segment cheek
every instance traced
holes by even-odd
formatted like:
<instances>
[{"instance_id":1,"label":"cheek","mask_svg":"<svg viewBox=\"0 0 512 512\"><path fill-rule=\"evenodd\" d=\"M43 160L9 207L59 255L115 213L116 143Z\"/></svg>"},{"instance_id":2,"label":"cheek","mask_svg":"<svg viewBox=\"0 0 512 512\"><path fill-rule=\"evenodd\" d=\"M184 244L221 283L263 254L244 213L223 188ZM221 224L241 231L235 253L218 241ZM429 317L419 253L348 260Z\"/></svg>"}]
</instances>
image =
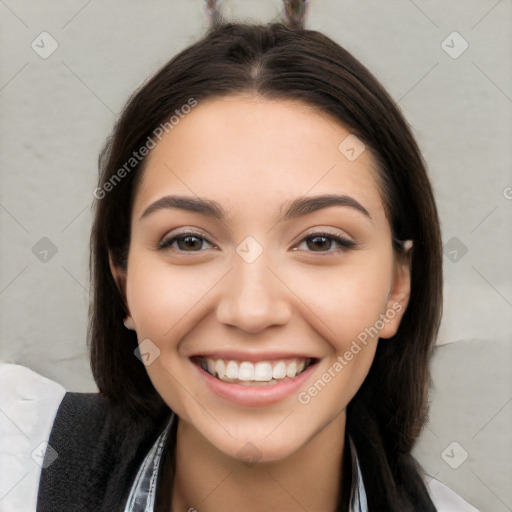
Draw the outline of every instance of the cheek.
<instances>
[{"instance_id":1,"label":"cheek","mask_svg":"<svg viewBox=\"0 0 512 512\"><path fill-rule=\"evenodd\" d=\"M347 345L366 329L372 327L379 319L381 314L385 313L386 299L390 284L391 272L387 270L388 265L373 258L361 258L361 261L354 261L345 265L319 267L305 270L289 269L284 280L302 301L304 314L308 319L337 352L345 351Z\"/></svg>"},{"instance_id":2,"label":"cheek","mask_svg":"<svg viewBox=\"0 0 512 512\"><path fill-rule=\"evenodd\" d=\"M345 407L361 386L370 368L374 358L380 331L382 327L381 315L386 313L386 300L392 272L387 270L385 255L381 254L381 258L365 258L335 267L327 267L301 272L291 269L284 279L302 300L302 316L324 340L324 358L311 388L301 390L304 394L299 397L303 404L314 400L317 407L337 411Z\"/></svg>"},{"instance_id":3,"label":"cheek","mask_svg":"<svg viewBox=\"0 0 512 512\"><path fill-rule=\"evenodd\" d=\"M191 267L179 266L174 267L156 258L141 257L135 254L130 259L128 267L127 296L128 307L136 325L139 336L161 339L177 328L181 322L194 307L198 305L211 285L207 275L200 280L198 270Z\"/></svg>"},{"instance_id":4,"label":"cheek","mask_svg":"<svg viewBox=\"0 0 512 512\"><path fill-rule=\"evenodd\" d=\"M139 343L148 339L159 348L158 356L145 368L155 388L170 407L181 417L189 417L188 409L191 405L187 394L179 383L186 381L186 358L179 356L180 342L198 319L195 315L201 310L201 301L212 284L207 276L198 279L198 270L181 266L174 268L165 262L157 260L145 254L139 254L134 250L130 257L128 265L128 276L126 288L128 307L135 324Z\"/></svg>"},{"instance_id":5,"label":"cheek","mask_svg":"<svg viewBox=\"0 0 512 512\"><path fill-rule=\"evenodd\" d=\"M383 309L383 294L376 294L375 289L365 288L365 283L353 277L352 280L344 279L342 283L330 283L329 292L322 293L318 291L309 294L310 300L307 304L311 311L308 320L315 330L321 334L324 342L324 358L320 363L314 378L298 395L299 404L312 405L310 411L315 410L315 414L322 414L322 411L330 411L329 415L333 418L348 405L363 383L373 362L379 337L379 319ZM312 288L306 279L303 284L305 291Z\"/></svg>"}]
</instances>

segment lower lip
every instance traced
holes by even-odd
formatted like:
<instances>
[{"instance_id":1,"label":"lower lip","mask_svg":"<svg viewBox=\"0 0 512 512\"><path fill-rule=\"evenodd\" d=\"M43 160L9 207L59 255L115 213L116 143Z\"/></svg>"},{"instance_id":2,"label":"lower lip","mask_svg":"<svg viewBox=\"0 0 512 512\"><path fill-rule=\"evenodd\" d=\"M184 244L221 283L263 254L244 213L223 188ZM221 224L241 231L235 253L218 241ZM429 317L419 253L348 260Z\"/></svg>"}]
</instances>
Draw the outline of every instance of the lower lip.
<instances>
[{"instance_id":1,"label":"lower lip","mask_svg":"<svg viewBox=\"0 0 512 512\"><path fill-rule=\"evenodd\" d=\"M191 362L206 383L210 390L220 397L240 405L253 407L270 405L278 402L298 392L308 379L316 367L316 363L310 366L300 374L294 378L281 383L263 386L250 386L233 383L228 383L220 380L213 376L196 364Z\"/></svg>"}]
</instances>

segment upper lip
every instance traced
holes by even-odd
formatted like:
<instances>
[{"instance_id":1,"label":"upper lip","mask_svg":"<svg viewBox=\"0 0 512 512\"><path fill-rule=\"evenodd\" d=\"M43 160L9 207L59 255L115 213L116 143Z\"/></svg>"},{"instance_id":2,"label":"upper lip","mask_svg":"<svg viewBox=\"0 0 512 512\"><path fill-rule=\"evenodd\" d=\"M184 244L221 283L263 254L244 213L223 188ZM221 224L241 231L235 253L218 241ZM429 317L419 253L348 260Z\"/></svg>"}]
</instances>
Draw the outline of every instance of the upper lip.
<instances>
[{"instance_id":1,"label":"upper lip","mask_svg":"<svg viewBox=\"0 0 512 512\"><path fill-rule=\"evenodd\" d=\"M314 360L319 359L314 356L297 352L285 352L281 351L277 352L248 352L232 350L215 350L217 351L199 352L190 357L195 357L210 358L215 360L219 359L255 362L264 361L270 361L297 358L298 359L312 359Z\"/></svg>"}]
</instances>

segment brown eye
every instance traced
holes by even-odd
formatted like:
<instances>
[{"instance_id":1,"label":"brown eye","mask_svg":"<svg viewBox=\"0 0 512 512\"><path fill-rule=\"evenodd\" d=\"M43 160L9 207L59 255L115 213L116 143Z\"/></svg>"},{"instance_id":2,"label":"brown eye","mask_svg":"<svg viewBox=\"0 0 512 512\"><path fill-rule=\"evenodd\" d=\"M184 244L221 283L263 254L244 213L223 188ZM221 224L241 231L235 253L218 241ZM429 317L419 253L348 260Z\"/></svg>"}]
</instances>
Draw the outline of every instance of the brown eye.
<instances>
[{"instance_id":1,"label":"brown eye","mask_svg":"<svg viewBox=\"0 0 512 512\"><path fill-rule=\"evenodd\" d=\"M194 233L181 233L181 234L173 236L163 240L158 247L161 249L165 249L169 248L177 251L186 252L201 252L205 243L206 244L212 246L212 245L206 238Z\"/></svg>"},{"instance_id":2,"label":"brown eye","mask_svg":"<svg viewBox=\"0 0 512 512\"><path fill-rule=\"evenodd\" d=\"M305 244L308 252L325 253L333 253L346 251L355 247L356 243L339 235L330 233L315 233L303 239L299 246Z\"/></svg>"},{"instance_id":3,"label":"brown eye","mask_svg":"<svg viewBox=\"0 0 512 512\"><path fill-rule=\"evenodd\" d=\"M325 236L316 236L308 238L306 243L309 249L313 251L322 251L329 250L332 244L332 240Z\"/></svg>"},{"instance_id":4,"label":"brown eye","mask_svg":"<svg viewBox=\"0 0 512 512\"><path fill-rule=\"evenodd\" d=\"M196 250L200 250L203 242L201 238L194 236L182 236L175 239L177 241L177 245L180 250L188 251L190 250L194 251Z\"/></svg>"}]
</instances>

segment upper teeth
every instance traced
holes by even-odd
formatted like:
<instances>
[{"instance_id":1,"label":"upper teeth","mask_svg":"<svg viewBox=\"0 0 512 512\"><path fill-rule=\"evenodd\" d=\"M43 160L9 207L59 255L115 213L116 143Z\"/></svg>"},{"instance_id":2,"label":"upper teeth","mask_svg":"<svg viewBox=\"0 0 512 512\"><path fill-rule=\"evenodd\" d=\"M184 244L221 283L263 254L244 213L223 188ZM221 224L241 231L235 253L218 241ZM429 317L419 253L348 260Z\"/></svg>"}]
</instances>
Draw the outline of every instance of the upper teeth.
<instances>
[{"instance_id":1,"label":"upper teeth","mask_svg":"<svg viewBox=\"0 0 512 512\"><path fill-rule=\"evenodd\" d=\"M199 360L200 365L209 373L226 382L232 382L236 380L248 382L270 382L275 379L293 378L304 370L307 362L305 358L275 361L274 362L264 361L260 361L255 364L249 361L241 361L217 359L217 360L202 356Z\"/></svg>"}]
</instances>

